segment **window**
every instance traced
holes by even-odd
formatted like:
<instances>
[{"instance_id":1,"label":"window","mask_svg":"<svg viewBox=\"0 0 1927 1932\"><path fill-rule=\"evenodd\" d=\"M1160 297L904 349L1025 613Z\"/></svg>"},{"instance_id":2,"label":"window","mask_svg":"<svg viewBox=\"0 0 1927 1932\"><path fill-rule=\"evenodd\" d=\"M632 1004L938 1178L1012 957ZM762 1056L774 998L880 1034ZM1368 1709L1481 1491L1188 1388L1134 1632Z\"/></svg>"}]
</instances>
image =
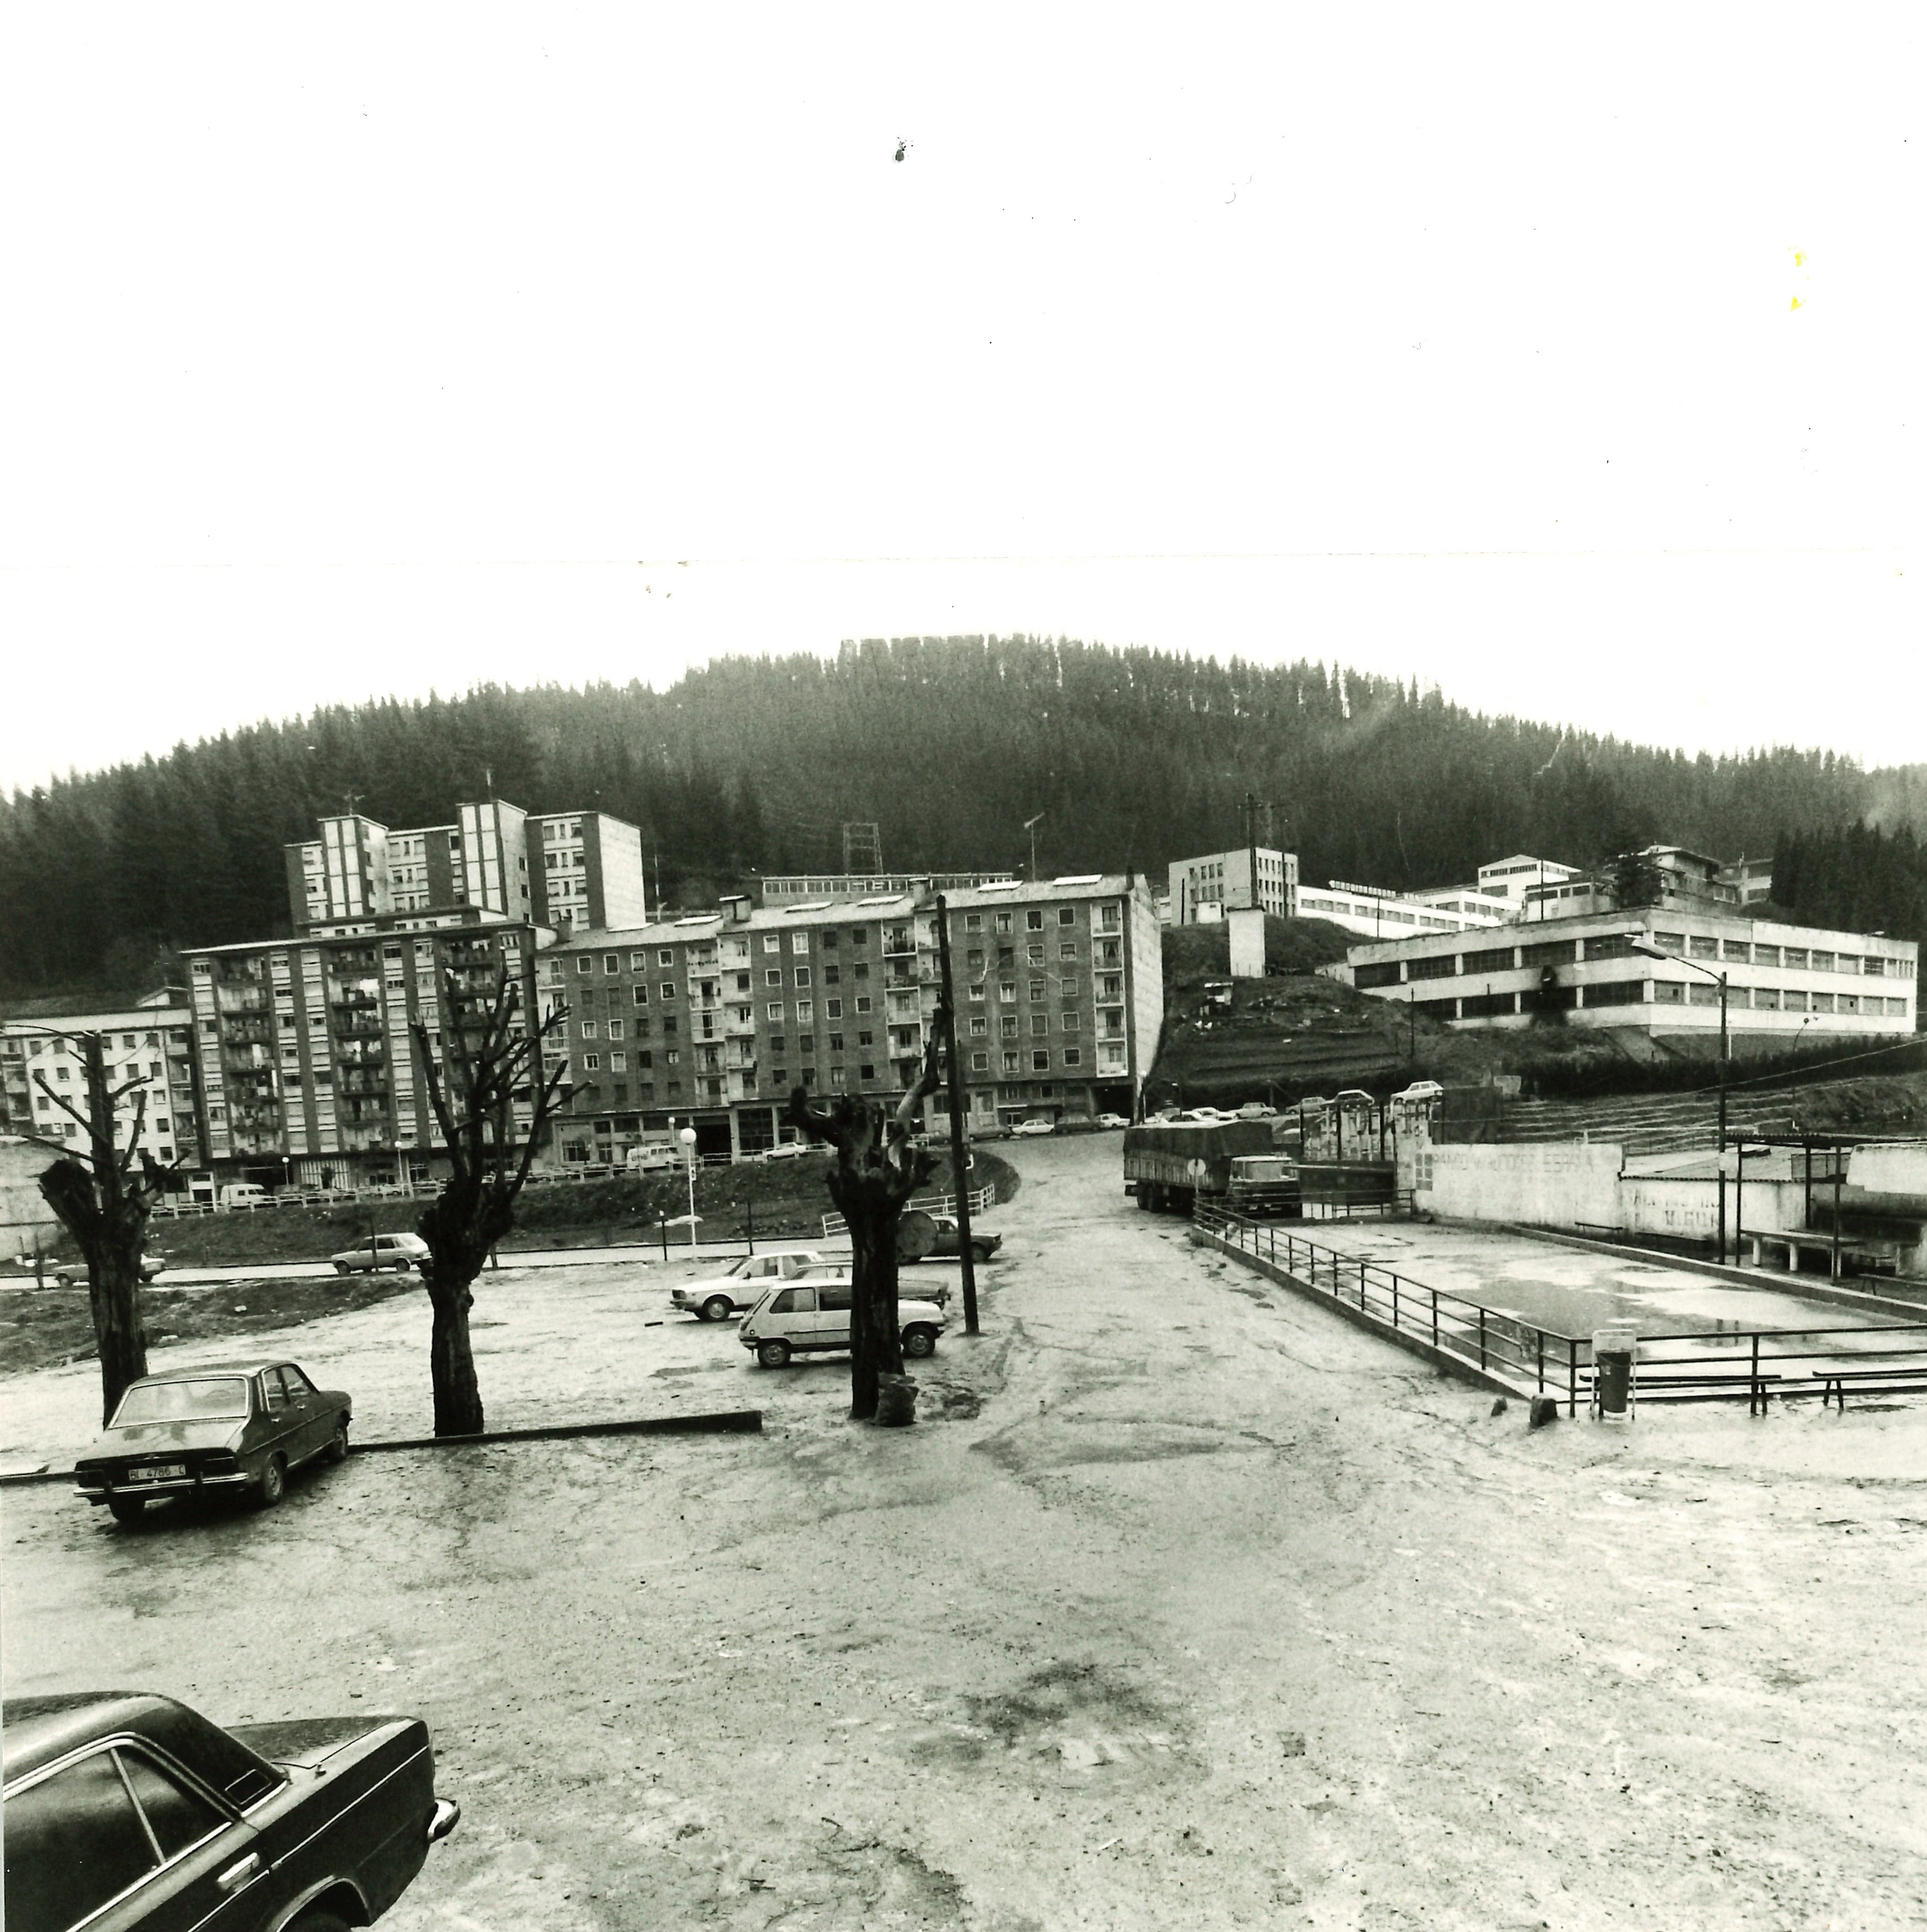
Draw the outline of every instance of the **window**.
<instances>
[{"instance_id":1,"label":"window","mask_svg":"<svg viewBox=\"0 0 1927 1932\"><path fill-rule=\"evenodd\" d=\"M811 984L811 969L806 966L799 966L794 969L795 985L799 988L808 988Z\"/></svg>"},{"instance_id":2,"label":"window","mask_svg":"<svg viewBox=\"0 0 1927 1932\"><path fill-rule=\"evenodd\" d=\"M619 954L610 953L603 956L603 969L605 974L613 975L619 972L621 965Z\"/></svg>"},{"instance_id":3,"label":"window","mask_svg":"<svg viewBox=\"0 0 1927 1932\"><path fill-rule=\"evenodd\" d=\"M1835 956L1830 952L1814 950L1810 954L1811 970L1816 972L1832 972L1835 968Z\"/></svg>"},{"instance_id":4,"label":"window","mask_svg":"<svg viewBox=\"0 0 1927 1932\"><path fill-rule=\"evenodd\" d=\"M814 1024L814 1001L808 1000L800 1000L796 1002L796 1022L799 1027L806 1027Z\"/></svg>"},{"instance_id":5,"label":"window","mask_svg":"<svg viewBox=\"0 0 1927 1932\"><path fill-rule=\"evenodd\" d=\"M972 1036L983 1036L987 1033L987 1019L984 1015L972 1015L969 1021L969 1033Z\"/></svg>"},{"instance_id":6,"label":"window","mask_svg":"<svg viewBox=\"0 0 1927 1932\"><path fill-rule=\"evenodd\" d=\"M869 968L867 963L859 962L853 967L853 978L860 981L867 980L869 976Z\"/></svg>"},{"instance_id":7,"label":"window","mask_svg":"<svg viewBox=\"0 0 1927 1932\"><path fill-rule=\"evenodd\" d=\"M1000 934L1006 934L1012 932L1012 914L1008 910L1001 910L995 914L995 930Z\"/></svg>"},{"instance_id":8,"label":"window","mask_svg":"<svg viewBox=\"0 0 1927 1932\"><path fill-rule=\"evenodd\" d=\"M584 955L578 956L577 964L579 975L592 975L595 969L595 963L592 956Z\"/></svg>"},{"instance_id":9,"label":"window","mask_svg":"<svg viewBox=\"0 0 1927 1932\"><path fill-rule=\"evenodd\" d=\"M859 1066L859 1078L865 1082L872 1082L875 1078L874 1066L870 1064L863 1064Z\"/></svg>"},{"instance_id":10,"label":"window","mask_svg":"<svg viewBox=\"0 0 1927 1932\"><path fill-rule=\"evenodd\" d=\"M968 950L966 956L966 970L972 974L980 974L984 969L984 953L981 947Z\"/></svg>"},{"instance_id":11,"label":"window","mask_svg":"<svg viewBox=\"0 0 1927 1932\"><path fill-rule=\"evenodd\" d=\"M1050 1055L1047 1049L1034 1050L1032 1057L1032 1071L1041 1072L1049 1072L1050 1066Z\"/></svg>"},{"instance_id":12,"label":"window","mask_svg":"<svg viewBox=\"0 0 1927 1932\"><path fill-rule=\"evenodd\" d=\"M1059 952L1060 962L1074 962L1079 957L1078 948L1074 942L1065 942L1060 944Z\"/></svg>"},{"instance_id":13,"label":"window","mask_svg":"<svg viewBox=\"0 0 1927 1932\"><path fill-rule=\"evenodd\" d=\"M1042 1002L1047 997L1047 983L1043 979L1033 979L1029 982L1029 999L1033 1002Z\"/></svg>"},{"instance_id":14,"label":"window","mask_svg":"<svg viewBox=\"0 0 1927 1932\"><path fill-rule=\"evenodd\" d=\"M854 1000L855 1010L859 1016L872 1012L872 1001L869 995L858 995Z\"/></svg>"},{"instance_id":15,"label":"window","mask_svg":"<svg viewBox=\"0 0 1927 1932\"><path fill-rule=\"evenodd\" d=\"M851 943L853 946L860 947L865 946L868 943L869 934L866 928L859 928L853 932L851 937ZM860 977L866 969L860 965L857 970Z\"/></svg>"},{"instance_id":16,"label":"window","mask_svg":"<svg viewBox=\"0 0 1927 1932\"><path fill-rule=\"evenodd\" d=\"M649 1052L642 1052L637 1055L637 1065L639 1070L649 1070L652 1069L652 1053Z\"/></svg>"},{"instance_id":17,"label":"window","mask_svg":"<svg viewBox=\"0 0 1927 1932\"><path fill-rule=\"evenodd\" d=\"M1584 988L1584 1005L1587 1008L1643 1004L1646 997L1644 980L1634 979L1590 984Z\"/></svg>"},{"instance_id":18,"label":"window","mask_svg":"<svg viewBox=\"0 0 1927 1932\"><path fill-rule=\"evenodd\" d=\"M1462 956L1461 968L1462 974L1470 976L1486 973L1512 970L1515 964L1514 949L1508 947L1469 952ZM1509 1004L1505 1010L1511 1010Z\"/></svg>"},{"instance_id":19,"label":"window","mask_svg":"<svg viewBox=\"0 0 1927 1932\"><path fill-rule=\"evenodd\" d=\"M820 936L820 944L824 950L836 950L840 944L840 934L836 930L825 931ZM835 969L832 968L826 968L826 973L833 973Z\"/></svg>"},{"instance_id":20,"label":"window","mask_svg":"<svg viewBox=\"0 0 1927 1932\"><path fill-rule=\"evenodd\" d=\"M663 981L659 983L658 990L659 1000L665 1003L673 1001L676 997L676 989L674 981Z\"/></svg>"},{"instance_id":21,"label":"window","mask_svg":"<svg viewBox=\"0 0 1927 1932\"><path fill-rule=\"evenodd\" d=\"M598 1023L592 1020L585 1020L580 1023L580 1034L582 1038L589 1039L597 1037Z\"/></svg>"},{"instance_id":22,"label":"window","mask_svg":"<svg viewBox=\"0 0 1927 1932\"><path fill-rule=\"evenodd\" d=\"M647 967L647 956L645 951L634 951L630 954L630 968L632 971L640 973L646 970Z\"/></svg>"},{"instance_id":23,"label":"window","mask_svg":"<svg viewBox=\"0 0 1927 1932\"><path fill-rule=\"evenodd\" d=\"M1018 1028L1017 1017L1014 1015L1005 1015L1000 1017L999 1030L1000 1036L1007 1039L1014 1039L1017 1036Z\"/></svg>"},{"instance_id":24,"label":"window","mask_svg":"<svg viewBox=\"0 0 1927 1932\"><path fill-rule=\"evenodd\" d=\"M983 1072L989 1071L989 1055L987 1052L972 1052L971 1057L971 1068L973 1072Z\"/></svg>"},{"instance_id":25,"label":"window","mask_svg":"<svg viewBox=\"0 0 1927 1932\"><path fill-rule=\"evenodd\" d=\"M824 1001L826 1018L831 1020L841 1019L843 1016L843 1004L841 999L827 999Z\"/></svg>"},{"instance_id":26,"label":"window","mask_svg":"<svg viewBox=\"0 0 1927 1932\"><path fill-rule=\"evenodd\" d=\"M1067 1069L1079 1066L1081 1062L1081 1048L1076 1046L1066 1046L1062 1049L1062 1062Z\"/></svg>"},{"instance_id":27,"label":"window","mask_svg":"<svg viewBox=\"0 0 1927 1932\"><path fill-rule=\"evenodd\" d=\"M607 1023L607 1036L612 1040L623 1038L625 1022L620 1018L610 1018Z\"/></svg>"},{"instance_id":28,"label":"window","mask_svg":"<svg viewBox=\"0 0 1927 1932\"><path fill-rule=\"evenodd\" d=\"M787 1051L787 1036L781 1035L772 1036L769 1043L772 1052L781 1053Z\"/></svg>"},{"instance_id":29,"label":"window","mask_svg":"<svg viewBox=\"0 0 1927 1932\"><path fill-rule=\"evenodd\" d=\"M1697 934L1691 936L1689 943L1689 956L1695 958L1709 958L1719 957L1719 942L1716 938Z\"/></svg>"},{"instance_id":30,"label":"window","mask_svg":"<svg viewBox=\"0 0 1927 1932\"><path fill-rule=\"evenodd\" d=\"M999 983L999 1001L1004 1004L1014 1004L1017 994L1015 983L1011 981L1003 981Z\"/></svg>"},{"instance_id":31,"label":"window","mask_svg":"<svg viewBox=\"0 0 1927 1932\"><path fill-rule=\"evenodd\" d=\"M1523 946L1520 952L1521 964L1527 968L1572 963L1576 960L1576 943L1572 941L1548 942Z\"/></svg>"},{"instance_id":32,"label":"window","mask_svg":"<svg viewBox=\"0 0 1927 1932\"><path fill-rule=\"evenodd\" d=\"M1359 990L1367 990L1400 984L1400 968L1397 961L1362 963L1354 968L1354 986Z\"/></svg>"},{"instance_id":33,"label":"window","mask_svg":"<svg viewBox=\"0 0 1927 1932\"><path fill-rule=\"evenodd\" d=\"M1724 960L1745 962L1752 959L1752 948L1749 944L1728 940L1721 942L1719 956Z\"/></svg>"},{"instance_id":34,"label":"window","mask_svg":"<svg viewBox=\"0 0 1927 1932\"><path fill-rule=\"evenodd\" d=\"M1074 1033L1079 1031L1080 1026L1080 1014L1076 1010L1067 1010L1062 1014L1062 1030Z\"/></svg>"},{"instance_id":35,"label":"window","mask_svg":"<svg viewBox=\"0 0 1927 1932\"><path fill-rule=\"evenodd\" d=\"M1032 908L1026 911L1026 931L1041 932L1044 927L1044 916L1042 908Z\"/></svg>"},{"instance_id":36,"label":"window","mask_svg":"<svg viewBox=\"0 0 1927 1932\"><path fill-rule=\"evenodd\" d=\"M153 1846L111 1751L102 1750L6 1800L6 1920L19 1932L58 1932L91 1916L157 1867Z\"/></svg>"},{"instance_id":37,"label":"window","mask_svg":"<svg viewBox=\"0 0 1927 1932\"><path fill-rule=\"evenodd\" d=\"M841 975L840 965L835 962L829 962L823 967L823 979L826 986L840 984Z\"/></svg>"},{"instance_id":38,"label":"window","mask_svg":"<svg viewBox=\"0 0 1927 1932\"><path fill-rule=\"evenodd\" d=\"M779 953L781 949L781 939L780 934L769 934L765 935L763 940L763 949L766 953Z\"/></svg>"},{"instance_id":39,"label":"window","mask_svg":"<svg viewBox=\"0 0 1927 1932\"><path fill-rule=\"evenodd\" d=\"M1013 946L999 946L997 950L997 962L999 970L1011 968L1015 962L1015 952Z\"/></svg>"},{"instance_id":40,"label":"window","mask_svg":"<svg viewBox=\"0 0 1927 1932\"><path fill-rule=\"evenodd\" d=\"M984 928L983 915L980 913L973 912L966 914L964 920L965 929L966 932L981 932Z\"/></svg>"},{"instance_id":41,"label":"window","mask_svg":"<svg viewBox=\"0 0 1927 1932\"><path fill-rule=\"evenodd\" d=\"M1407 962L1407 978L1413 981L1435 980L1454 976L1458 963L1455 956L1446 954L1411 958Z\"/></svg>"},{"instance_id":42,"label":"window","mask_svg":"<svg viewBox=\"0 0 1927 1932\"><path fill-rule=\"evenodd\" d=\"M1041 967L1044 962L1044 948L1041 941L1029 944L1026 948L1026 964L1034 967Z\"/></svg>"},{"instance_id":43,"label":"window","mask_svg":"<svg viewBox=\"0 0 1927 1932\"><path fill-rule=\"evenodd\" d=\"M844 1051L844 1036L840 1033L832 1033L828 1036L828 1051L832 1054L840 1054Z\"/></svg>"},{"instance_id":44,"label":"window","mask_svg":"<svg viewBox=\"0 0 1927 1932\"><path fill-rule=\"evenodd\" d=\"M1046 1012L1033 1013L1030 1017L1029 1030L1033 1036L1046 1036L1049 1031L1049 1016Z\"/></svg>"},{"instance_id":45,"label":"window","mask_svg":"<svg viewBox=\"0 0 1927 1932\"><path fill-rule=\"evenodd\" d=\"M610 1068L612 1072L626 1072L628 1062L626 1052L612 1052L609 1057Z\"/></svg>"},{"instance_id":46,"label":"window","mask_svg":"<svg viewBox=\"0 0 1927 1932\"><path fill-rule=\"evenodd\" d=\"M583 1056L583 1064L585 1070L592 1072L599 1070L601 1066L601 1056L596 1054L589 1054Z\"/></svg>"},{"instance_id":47,"label":"window","mask_svg":"<svg viewBox=\"0 0 1927 1932\"><path fill-rule=\"evenodd\" d=\"M679 1050L671 1049L665 1052L665 1064L670 1066L679 1066L680 1057Z\"/></svg>"},{"instance_id":48,"label":"window","mask_svg":"<svg viewBox=\"0 0 1927 1932\"><path fill-rule=\"evenodd\" d=\"M1019 1056L1016 1052L1007 1050L1000 1054L1001 1071L1006 1073L1016 1073L1019 1070Z\"/></svg>"},{"instance_id":49,"label":"window","mask_svg":"<svg viewBox=\"0 0 1927 1932\"><path fill-rule=\"evenodd\" d=\"M974 1002L982 1002L986 997L984 985L981 982L973 982L969 986L968 994L969 1000Z\"/></svg>"},{"instance_id":50,"label":"window","mask_svg":"<svg viewBox=\"0 0 1927 1932\"><path fill-rule=\"evenodd\" d=\"M1655 1004L1683 1004L1686 1003L1686 989L1683 982L1656 981L1653 987L1653 995Z\"/></svg>"},{"instance_id":51,"label":"window","mask_svg":"<svg viewBox=\"0 0 1927 1932\"><path fill-rule=\"evenodd\" d=\"M1788 948L1783 951L1783 963L1786 968L1794 970L1807 970L1809 954L1806 950Z\"/></svg>"},{"instance_id":52,"label":"window","mask_svg":"<svg viewBox=\"0 0 1927 1932\"><path fill-rule=\"evenodd\" d=\"M634 1004L639 1006L646 1006L649 1002L649 991L646 984L637 983L633 988L633 1000Z\"/></svg>"},{"instance_id":53,"label":"window","mask_svg":"<svg viewBox=\"0 0 1927 1932\"><path fill-rule=\"evenodd\" d=\"M808 934L805 932L796 931L791 934L790 950L793 955L806 955L809 949Z\"/></svg>"},{"instance_id":54,"label":"window","mask_svg":"<svg viewBox=\"0 0 1927 1932\"><path fill-rule=\"evenodd\" d=\"M1057 920L1059 926L1071 926L1075 923L1075 909L1070 906L1062 906L1057 908Z\"/></svg>"}]
</instances>

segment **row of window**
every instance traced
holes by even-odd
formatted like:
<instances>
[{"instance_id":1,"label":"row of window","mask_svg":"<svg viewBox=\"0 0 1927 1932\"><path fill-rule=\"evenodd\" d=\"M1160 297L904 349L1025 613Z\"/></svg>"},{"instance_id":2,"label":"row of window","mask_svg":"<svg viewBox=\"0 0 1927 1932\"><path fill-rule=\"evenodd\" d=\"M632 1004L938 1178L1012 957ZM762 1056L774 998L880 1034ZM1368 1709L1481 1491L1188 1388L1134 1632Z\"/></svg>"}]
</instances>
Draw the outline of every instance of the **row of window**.
<instances>
[{"instance_id":1,"label":"row of window","mask_svg":"<svg viewBox=\"0 0 1927 1932\"><path fill-rule=\"evenodd\" d=\"M1719 989L1711 982L1629 980L1595 982L1582 987L1552 987L1414 1002L1417 1011L1446 1019L1487 1018L1556 1007L1569 1010L1647 1004L1717 1007ZM1730 987L1728 997L1728 1009L1906 1019L1911 1009L1907 999L1785 988Z\"/></svg>"},{"instance_id":2,"label":"row of window","mask_svg":"<svg viewBox=\"0 0 1927 1932\"><path fill-rule=\"evenodd\" d=\"M1362 991L1410 982L1638 956L1630 943L1632 936L1620 932L1578 940L1567 940L1361 964L1354 970L1354 982ZM1692 936L1689 950L1682 934L1655 932L1654 944L1684 957L1702 957L1782 970L1901 978L1914 977L1914 962L1902 958L1764 945Z\"/></svg>"}]
</instances>

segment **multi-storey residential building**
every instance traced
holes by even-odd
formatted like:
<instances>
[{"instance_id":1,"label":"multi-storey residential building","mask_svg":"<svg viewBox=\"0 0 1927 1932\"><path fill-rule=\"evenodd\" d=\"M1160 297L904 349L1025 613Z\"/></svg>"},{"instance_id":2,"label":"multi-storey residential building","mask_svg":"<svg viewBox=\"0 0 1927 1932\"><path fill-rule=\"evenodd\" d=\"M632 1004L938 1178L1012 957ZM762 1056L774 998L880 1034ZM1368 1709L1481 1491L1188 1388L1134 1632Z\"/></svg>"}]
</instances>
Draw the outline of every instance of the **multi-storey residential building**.
<instances>
[{"instance_id":1,"label":"multi-storey residential building","mask_svg":"<svg viewBox=\"0 0 1927 1932\"><path fill-rule=\"evenodd\" d=\"M520 986L523 1012L535 1010L536 950L552 935L526 922L502 922L412 932L394 929L216 946L188 952L193 1049L205 1118L205 1162L223 1176L337 1184L427 1178L435 1135L421 1048L412 1030L418 1021L428 1030L430 1054L439 1064L442 1052L442 975L457 988L487 988L504 971ZM526 1126L531 1112L520 1106L516 1120Z\"/></svg>"},{"instance_id":2,"label":"multi-storey residential building","mask_svg":"<svg viewBox=\"0 0 1927 1932\"><path fill-rule=\"evenodd\" d=\"M85 1147L85 1132L46 1090L70 1100L85 1112L84 1076L76 1036L89 1033L102 1035L110 1090L139 1082L115 1102L117 1144L124 1148L137 1117L141 1123L136 1148L163 1166L193 1165L203 1157L203 1129L186 995L178 992L158 993L125 1010L0 1022L0 1130Z\"/></svg>"},{"instance_id":3,"label":"multi-storey residential building","mask_svg":"<svg viewBox=\"0 0 1927 1932\"><path fill-rule=\"evenodd\" d=\"M1297 895L1298 909L1302 916L1319 919L1365 936L1378 938L1426 932L1452 932L1505 923L1515 915L1506 901L1489 898L1470 887L1444 888L1418 895L1401 895L1386 890L1334 880L1323 888L1302 887Z\"/></svg>"},{"instance_id":4,"label":"multi-storey residential building","mask_svg":"<svg viewBox=\"0 0 1927 1932\"><path fill-rule=\"evenodd\" d=\"M290 912L295 931L301 935L348 937L385 930L422 930L466 923L526 922L560 932L643 923L648 916L639 832L635 826L599 812L531 814L503 800L460 803L454 824L394 830L356 812L322 819L317 838L286 848Z\"/></svg>"},{"instance_id":5,"label":"multi-storey residential building","mask_svg":"<svg viewBox=\"0 0 1927 1932\"><path fill-rule=\"evenodd\" d=\"M1345 966L1323 969L1378 997L1414 1004L1419 1011L1458 1027L1523 1028L1551 1011L1577 1026L1637 1030L1669 1045L1716 1040L1724 975L1730 1033L1738 1051L1833 1037L1911 1035L1916 1024L1918 947L1914 942L1757 921L1731 912L1678 906L1547 920L1476 940L1430 935L1350 948ZM1633 940L1653 945L1670 957L1659 960L1633 950Z\"/></svg>"},{"instance_id":6,"label":"multi-storey residential building","mask_svg":"<svg viewBox=\"0 0 1927 1932\"><path fill-rule=\"evenodd\" d=\"M1245 847L1173 862L1169 865L1170 923L1183 925L1215 922L1230 910L1260 910L1284 918L1296 916L1299 872L1297 855L1262 846Z\"/></svg>"},{"instance_id":7,"label":"multi-storey residential building","mask_svg":"<svg viewBox=\"0 0 1927 1932\"><path fill-rule=\"evenodd\" d=\"M907 892L927 886L935 892L945 892L1009 881L1014 875L1008 869L967 872L876 874L765 874L757 882L760 902L764 907L779 907L803 900L853 898Z\"/></svg>"},{"instance_id":8,"label":"multi-storey residential building","mask_svg":"<svg viewBox=\"0 0 1927 1932\"><path fill-rule=\"evenodd\" d=\"M557 1131L564 1160L619 1159L625 1147L675 1121L693 1124L704 1155L754 1154L786 1136L778 1116L793 1088L888 1096L914 1082L939 998L937 893L919 890L757 908L732 898L718 913L570 940L543 956L538 994L545 1014L566 1004L574 1105ZM1027 1118L1128 1112L1155 1054L1163 1003L1160 939L1146 884L1126 876L1083 876L962 888L946 895L959 1041L969 1120L981 1130Z\"/></svg>"}]
</instances>

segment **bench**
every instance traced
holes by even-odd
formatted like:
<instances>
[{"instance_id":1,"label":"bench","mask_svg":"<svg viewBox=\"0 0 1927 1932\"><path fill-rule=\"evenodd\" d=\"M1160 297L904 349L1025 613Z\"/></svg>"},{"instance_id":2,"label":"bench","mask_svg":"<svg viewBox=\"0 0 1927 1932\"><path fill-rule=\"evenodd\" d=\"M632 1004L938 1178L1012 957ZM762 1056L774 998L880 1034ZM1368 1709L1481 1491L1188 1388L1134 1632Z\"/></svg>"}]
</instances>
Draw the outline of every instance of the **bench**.
<instances>
[{"instance_id":1,"label":"bench","mask_svg":"<svg viewBox=\"0 0 1927 1932\"><path fill-rule=\"evenodd\" d=\"M1927 1361L1908 1366L1882 1370L1826 1370L1816 1372L1815 1378L1822 1384L1823 1408L1836 1401L1843 1415L1847 1383L1858 1384L1864 1391L1869 1389L1895 1393L1927 1392Z\"/></svg>"},{"instance_id":2,"label":"bench","mask_svg":"<svg viewBox=\"0 0 1927 1932\"><path fill-rule=\"evenodd\" d=\"M1768 1385L1781 1384L1784 1378L1779 1372L1737 1370L1727 1372L1677 1375L1635 1375L1636 1396L1649 1400L1717 1400L1745 1390L1749 1394L1749 1414L1764 1414L1769 1396L1777 1390Z\"/></svg>"}]
</instances>

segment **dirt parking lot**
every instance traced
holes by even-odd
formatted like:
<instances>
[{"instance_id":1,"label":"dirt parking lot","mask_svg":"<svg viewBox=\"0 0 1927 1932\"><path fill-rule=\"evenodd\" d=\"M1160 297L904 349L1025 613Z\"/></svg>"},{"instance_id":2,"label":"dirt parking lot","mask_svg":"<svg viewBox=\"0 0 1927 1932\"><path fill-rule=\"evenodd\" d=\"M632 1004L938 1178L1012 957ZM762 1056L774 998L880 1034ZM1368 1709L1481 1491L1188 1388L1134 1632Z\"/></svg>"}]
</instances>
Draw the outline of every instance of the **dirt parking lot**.
<instances>
[{"instance_id":1,"label":"dirt parking lot","mask_svg":"<svg viewBox=\"0 0 1927 1932\"><path fill-rule=\"evenodd\" d=\"M771 1374L750 1367L730 1326L649 1326L667 1282L491 1281L478 1305L493 1420L761 1403L760 1437L608 1440L358 1459L298 1483L280 1510L118 1532L52 1488L4 1493L7 1689L151 1684L229 1718L391 1708L428 1717L465 1822L388 1922L398 1928L1885 1928L1920 1922L1927 1868L1922 1754L1927 1414L1902 1403L1848 1413L1644 1412L1629 1431L1564 1423L1545 1431L1248 1274L1123 1200L1115 1137L1017 1144L1024 1192L1005 1210L981 1340L952 1339L919 1373L925 1420L908 1432L852 1429L841 1360ZM302 1331L298 1358L342 1364L367 1422L413 1414L426 1312L398 1303ZM8 1414L40 1403L38 1440L70 1394L48 1374L4 1384Z\"/></svg>"}]
</instances>

